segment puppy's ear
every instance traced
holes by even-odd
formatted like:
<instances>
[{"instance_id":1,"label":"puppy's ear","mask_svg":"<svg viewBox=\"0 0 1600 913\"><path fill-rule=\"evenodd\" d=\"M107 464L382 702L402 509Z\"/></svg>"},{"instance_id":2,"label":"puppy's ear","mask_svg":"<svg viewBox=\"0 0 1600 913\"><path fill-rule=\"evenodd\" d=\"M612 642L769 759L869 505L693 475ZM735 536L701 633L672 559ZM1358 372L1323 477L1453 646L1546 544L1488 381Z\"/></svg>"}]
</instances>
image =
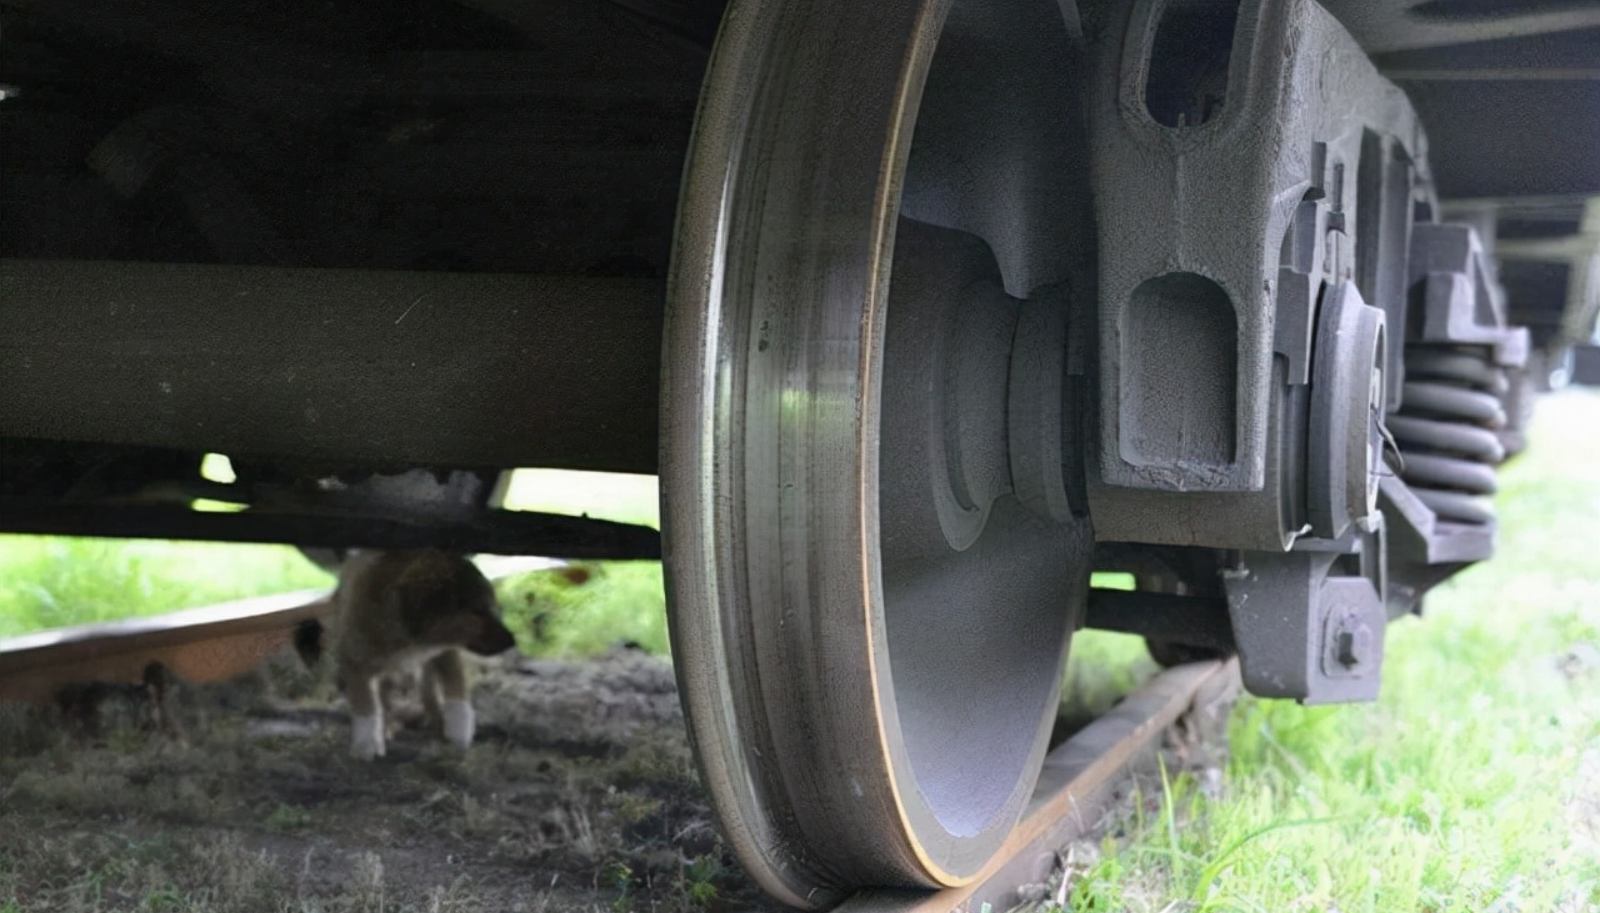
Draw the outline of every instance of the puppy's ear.
<instances>
[{"instance_id":1,"label":"puppy's ear","mask_svg":"<svg viewBox=\"0 0 1600 913\"><path fill-rule=\"evenodd\" d=\"M297 653L307 668L315 668L323 654L323 643L324 627L318 619L307 619L297 624L293 636L293 644Z\"/></svg>"},{"instance_id":2,"label":"puppy's ear","mask_svg":"<svg viewBox=\"0 0 1600 913\"><path fill-rule=\"evenodd\" d=\"M458 646L464 645L477 636L479 629L479 619L473 615L462 613L451 613L436 616L426 620L420 638L425 643Z\"/></svg>"}]
</instances>

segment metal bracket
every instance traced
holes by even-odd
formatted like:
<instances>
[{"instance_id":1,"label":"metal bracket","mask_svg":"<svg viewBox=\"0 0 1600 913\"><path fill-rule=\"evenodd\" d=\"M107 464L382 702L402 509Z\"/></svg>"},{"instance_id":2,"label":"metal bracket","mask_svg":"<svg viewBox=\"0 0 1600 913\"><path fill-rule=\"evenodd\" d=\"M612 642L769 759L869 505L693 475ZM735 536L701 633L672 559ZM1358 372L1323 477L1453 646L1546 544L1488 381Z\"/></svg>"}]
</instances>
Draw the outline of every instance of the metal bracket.
<instances>
[{"instance_id":1,"label":"metal bracket","mask_svg":"<svg viewBox=\"0 0 1600 913\"><path fill-rule=\"evenodd\" d=\"M1340 540L1307 540L1288 553L1245 552L1237 566L1222 572L1245 688L1258 696L1292 698L1311 704L1375 700L1380 686L1384 633L1388 619L1384 605L1383 525L1379 521L1368 530L1354 529Z\"/></svg>"}]
</instances>

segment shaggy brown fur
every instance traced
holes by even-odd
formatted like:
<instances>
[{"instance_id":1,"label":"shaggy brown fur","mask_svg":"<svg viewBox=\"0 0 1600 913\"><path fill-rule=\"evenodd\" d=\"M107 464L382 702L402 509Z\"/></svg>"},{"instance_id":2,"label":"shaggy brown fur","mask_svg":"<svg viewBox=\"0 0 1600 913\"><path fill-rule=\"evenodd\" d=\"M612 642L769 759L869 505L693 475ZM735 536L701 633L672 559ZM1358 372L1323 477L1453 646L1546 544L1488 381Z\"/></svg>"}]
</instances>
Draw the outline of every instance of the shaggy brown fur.
<instances>
[{"instance_id":1,"label":"shaggy brown fur","mask_svg":"<svg viewBox=\"0 0 1600 913\"><path fill-rule=\"evenodd\" d=\"M513 647L514 637L498 618L500 612L492 587L475 565L465 557L436 550L356 553L344 562L333 601L332 653L337 681L348 701L352 718L351 752L358 758L368 759L385 755L387 710L392 719L392 698L398 678L420 672L422 704L429 718L440 723L446 738L463 748L470 745L476 728L462 648L485 657Z\"/></svg>"}]
</instances>

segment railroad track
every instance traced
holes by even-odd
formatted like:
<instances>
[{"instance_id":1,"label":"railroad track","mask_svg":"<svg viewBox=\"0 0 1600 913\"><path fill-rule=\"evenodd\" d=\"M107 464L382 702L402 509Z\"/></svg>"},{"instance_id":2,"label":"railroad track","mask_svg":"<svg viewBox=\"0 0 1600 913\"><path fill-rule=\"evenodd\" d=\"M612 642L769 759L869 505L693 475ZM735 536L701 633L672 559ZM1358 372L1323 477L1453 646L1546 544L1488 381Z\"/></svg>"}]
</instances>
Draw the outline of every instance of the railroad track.
<instances>
[{"instance_id":1,"label":"railroad track","mask_svg":"<svg viewBox=\"0 0 1600 913\"><path fill-rule=\"evenodd\" d=\"M1021 820L992 859L968 884L936 891L878 890L859 892L836 907L837 913L974 913L1009 909L1017 903L1019 886L1047 881L1058 862L1056 850L1092 829L1116 798L1117 787L1139 770L1153 767L1166 735L1180 725L1201 727L1220 718L1239 685L1236 660L1191 663L1163 671L1046 755L1042 774ZM0 700L46 701L65 685L84 682L138 683L154 661L181 680L213 683L243 674L289 644L297 624L328 612L328 591L310 590L242 600L154 617L50 631L0 640ZM493 561L484 568L492 578L560 564L517 559Z\"/></svg>"},{"instance_id":2,"label":"railroad track","mask_svg":"<svg viewBox=\"0 0 1600 913\"><path fill-rule=\"evenodd\" d=\"M323 617L330 609L328 589L312 589L239 600L148 617L68 627L0 639L0 701L48 702L64 685L79 683L135 684L142 681L151 663L160 663L167 672L190 684L224 681L254 669L269 656L289 645L299 623ZM560 566L563 562L543 557L493 557L480 559L480 565L490 579Z\"/></svg>"},{"instance_id":3,"label":"railroad track","mask_svg":"<svg viewBox=\"0 0 1600 913\"><path fill-rule=\"evenodd\" d=\"M1116 799L1116 789L1135 773L1155 766L1165 735L1184 722L1206 732L1221 723L1239 685L1237 661L1233 659L1186 664L1162 671L1110 710L1047 754L1042 773L1023 816L992 860L966 885L935 891L869 891L858 893L836 908L836 913L978 913L986 909L999 913L1019 904L1018 887L1047 881L1058 864L1057 851L1074 839L1091 831Z\"/></svg>"}]
</instances>

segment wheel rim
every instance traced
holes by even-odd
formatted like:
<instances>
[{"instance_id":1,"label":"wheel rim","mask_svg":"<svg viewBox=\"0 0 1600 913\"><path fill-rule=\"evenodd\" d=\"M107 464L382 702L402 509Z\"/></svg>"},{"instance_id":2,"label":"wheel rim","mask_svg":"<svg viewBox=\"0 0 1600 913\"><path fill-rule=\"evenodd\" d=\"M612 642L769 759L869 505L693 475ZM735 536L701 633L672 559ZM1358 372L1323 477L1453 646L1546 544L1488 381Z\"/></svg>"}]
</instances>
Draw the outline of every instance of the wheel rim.
<instances>
[{"instance_id":1,"label":"wheel rim","mask_svg":"<svg viewBox=\"0 0 1600 913\"><path fill-rule=\"evenodd\" d=\"M723 831L744 865L771 895L796 906L820 906L854 885L958 884L971 878L1004 839L1031 791L1050 728L1066 643L1083 603L1089 538L1085 524L1070 517L1059 480L1062 307L1060 296L1008 297L991 249L970 233L904 220L900 192L930 61L949 8L943 2L733 4L714 50L685 178L669 303L663 399L664 544L674 656L697 755ZM944 206L946 225L964 222L959 206ZM918 213L940 212L923 194Z\"/></svg>"}]
</instances>

